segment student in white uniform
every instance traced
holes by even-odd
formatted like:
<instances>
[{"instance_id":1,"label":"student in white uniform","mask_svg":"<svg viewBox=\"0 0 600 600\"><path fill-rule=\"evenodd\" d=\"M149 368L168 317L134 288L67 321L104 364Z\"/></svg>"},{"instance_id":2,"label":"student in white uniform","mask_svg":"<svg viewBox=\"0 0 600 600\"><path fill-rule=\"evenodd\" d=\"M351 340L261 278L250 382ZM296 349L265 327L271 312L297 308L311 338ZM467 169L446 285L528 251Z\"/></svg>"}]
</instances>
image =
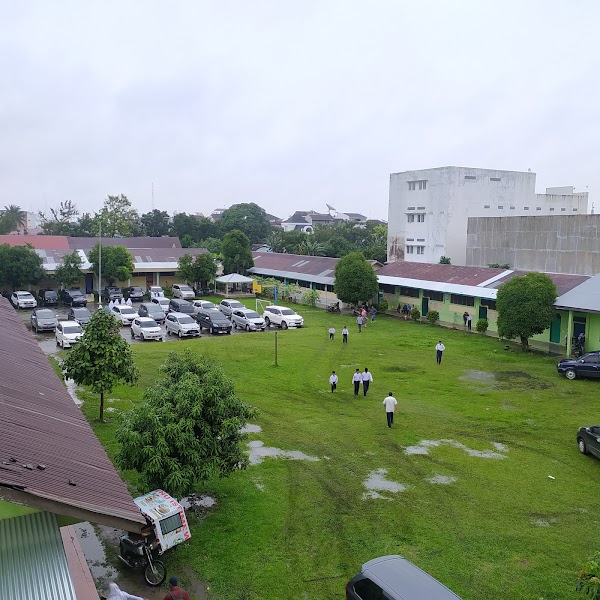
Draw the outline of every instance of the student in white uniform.
<instances>
[{"instance_id":1,"label":"student in white uniform","mask_svg":"<svg viewBox=\"0 0 600 600\"><path fill-rule=\"evenodd\" d=\"M363 394L366 398L369 387L370 382L374 381L373 380L371 372L369 372L368 368L365 368L363 373L362 374Z\"/></svg>"},{"instance_id":2,"label":"student in white uniform","mask_svg":"<svg viewBox=\"0 0 600 600\"><path fill-rule=\"evenodd\" d=\"M332 373L329 379L329 380L331 387L331 392L333 393L337 387L338 377L335 371L332 371Z\"/></svg>"},{"instance_id":3,"label":"student in white uniform","mask_svg":"<svg viewBox=\"0 0 600 600\"><path fill-rule=\"evenodd\" d=\"M397 400L393 396L391 390L387 396L383 401L385 408L387 420L388 428L391 428L393 424L393 418L397 408Z\"/></svg>"},{"instance_id":4,"label":"student in white uniform","mask_svg":"<svg viewBox=\"0 0 600 600\"><path fill-rule=\"evenodd\" d=\"M360 387L362 380L362 376L359 369L356 369L356 371L354 375L352 380L354 387L354 396L357 397L359 393Z\"/></svg>"}]
</instances>

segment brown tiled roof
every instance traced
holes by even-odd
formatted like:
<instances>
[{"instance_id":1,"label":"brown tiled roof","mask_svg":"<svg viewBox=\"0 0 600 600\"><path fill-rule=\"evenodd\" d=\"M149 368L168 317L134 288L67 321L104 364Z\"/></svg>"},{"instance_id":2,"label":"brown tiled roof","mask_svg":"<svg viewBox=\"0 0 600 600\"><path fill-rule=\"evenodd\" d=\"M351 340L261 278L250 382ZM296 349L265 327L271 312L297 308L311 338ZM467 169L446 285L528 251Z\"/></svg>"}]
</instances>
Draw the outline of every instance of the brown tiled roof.
<instances>
[{"instance_id":1,"label":"brown tiled roof","mask_svg":"<svg viewBox=\"0 0 600 600\"><path fill-rule=\"evenodd\" d=\"M123 520L132 524L145 522L121 478L86 420L53 370L48 360L18 314L5 298L0 297L0 370L2 374L0 380L0 497L10 498L10 492L19 493L25 498L24 502L39 508L41 503L48 502L50 511L79 516L83 510L91 514L90 521L112 523L110 517ZM52 511L52 505L62 510Z\"/></svg>"},{"instance_id":2,"label":"brown tiled roof","mask_svg":"<svg viewBox=\"0 0 600 600\"><path fill-rule=\"evenodd\" d=\"M179 258L187 254L194 256L207 253L209 251L204 248L151 248L149 249L129 249L130 253L134 258L134 263L155 262L178 262Z\"/></svg>"},{"instance_id":3,"label":"brown tiled roof","mask_svg":"<svg viewBox=\"0 0 600 600\"><path fill-rule=\"evenodd\" d=\"M0 235L0 244L8 244L11 246L23 246L30 243L35 249L58 250L69 250L69 238L65 236L24 235Z\"/></svg>"},{"instance_id":4,"label":"brown tiled roof","mask_svg":"<svg viewBox=\"0 0 600 600\"><path fill-rule=\"evenodd\" d=\"M335 266L339 259L337 258L299 255L282 253L258 252L253 252L254 264L254 272L258 272L262 269L275 270L284 273L296 273L299 275L318 275L324 277L334 277Z\"/></svg>"},{"instance_id":5,"label":"brown tiled roof","mask_svg":"<svg viewBox=\"0 0 600 600\"><path fill-rule=\"evenodd\" d=\"M459 266L451 265L422 263L403 261L399 261L388 264L377 271L377 276L399 277L418 280L465 285L476 286L490 279L503 273L505 269L482 267Z\"/></svg>"},{"instance_id":6,"label":"brown tiled roof","mask_svg":"<svg viewBox=\"0 0 600 600\"><path fill-rule=\"evenodd\" d=\"M580 285L589 279L589 276L551 273L546 273L553 281L557 287L558 297ZM514 271L486 286L496 288L509 281L516 276L522 276L527 274L527 271Z\"/></svg>"},{"instance_id":7,"label":"brown tiled roof","mask_svg":"<svg viewBox=\"0 0 600 600\"><path fill-rule=\"evenodd\" d=\"M181 244L178 237L117 237L113 238L103 237L102 242L103 246L115 246L120 245L130 250L139 249L176 248L181 248ZM98 243L98 237L69 237L68 240L69 247L73 250L83 250L87 252Z\"/></svg>"}]
</instances>

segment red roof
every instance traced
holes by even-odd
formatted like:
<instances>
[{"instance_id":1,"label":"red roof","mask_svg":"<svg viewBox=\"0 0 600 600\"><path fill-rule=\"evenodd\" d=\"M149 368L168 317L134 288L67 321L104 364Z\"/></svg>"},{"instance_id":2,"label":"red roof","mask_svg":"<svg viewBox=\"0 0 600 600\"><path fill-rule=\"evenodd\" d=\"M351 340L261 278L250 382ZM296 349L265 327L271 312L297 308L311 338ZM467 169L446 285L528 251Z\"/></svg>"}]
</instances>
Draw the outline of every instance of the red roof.
<instances>
[{"instance_id":1,"label":"red roof","mask_svg":"<svg viewBox=\"0 0 600 600\"><path fill-rule=\"evenodd\" d=\"M69 238L65 236L24 235L0 235L0 244L8 244L11 246L23 246L30 243L35 249L54 250L69 250Z\"/></svg>"},{"instance_id":2,"label":"red roof","mask_svg":"<svg viewBox=\"0 0 600 600\"><path fill-rule=\"evenodd\" d=\"M589 276L581 275L562 274L552 273L546 273L553 281L557 288L558 297L580 285L589 279ZM498 288L503 284L509 281L516 276L523 276L527 274L527 271L514 271L499 279L486 287Z\"/></svg>"},{"instance_id":3,"label":"red roof","mask_svg":"<svg viewBox=\"0 0 600 600\"><path fill-rule=\"evenodd\" d=\"M403 261L399 261L386 265L377 271L378 276L398 277L419 280L461 285L476 286L492 278L502 274L507 270L497 268L462 266L422 263Z\"/></svg>"}]
</instances>

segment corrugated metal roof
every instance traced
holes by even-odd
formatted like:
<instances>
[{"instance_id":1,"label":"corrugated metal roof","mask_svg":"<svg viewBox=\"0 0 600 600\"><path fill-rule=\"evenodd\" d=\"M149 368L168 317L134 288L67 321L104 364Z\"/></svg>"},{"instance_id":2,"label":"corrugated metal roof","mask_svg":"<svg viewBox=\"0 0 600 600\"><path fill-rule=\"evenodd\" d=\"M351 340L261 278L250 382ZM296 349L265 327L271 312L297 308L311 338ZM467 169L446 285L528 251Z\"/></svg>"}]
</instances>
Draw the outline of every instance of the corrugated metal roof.
<instances>
[{"instance_id":1,"label":"corrugated metal roof","mask_svg":"<svg viewBox=\"0 0 600 600\"><path fill-rule=\"evenodd\" d=\"M73 401L31 333L27 329L21 317L4 297L0 297L0 367L2 374L0 381L0 497L9 495L12 490L17 490L31 500L31 506L38 507L42 498L59 504L65 515L73 508L91 512L91 521L110 524L109 516L124 519L131 523L145 522L122 480L85 418ZM79 512L73 510L73 516L79 516Z\"/></svg>"},{"instance_id":2,"label":"corrugated metal roof","mask_svg":"<svg viewBox=\"0 0 600 600\"><path fill-rule=\"evenodd\" d=\"M590 278L577 287L566 292L557 298L555 305L561 307L574 309L589 312L600 312L600 274Z\"/></svg>"},{"instance_id":3,"label":"corrugated metal roof","mask_svg":"<svg viewBox=\"0 0 600 600\"><path fill-rule=\"evenodd\" d=\"M35 249L65 250L69 250L69 238L65 236L24 235L0 235L0 244L8 244L11 246L23 246L30 243Z\"/></svg>"},{"instance_id":4,"label":"corrugated metal roof","mask_svg":"<svg viewBox=\"0 0 600 600\"><path fill-rule=\"evenodd\" d=\"M283 277L283 272L292 273L297 277L304 279L310 279L307 277L299 277L306 275L313 275L317 276L326 271L333 271L339 259L328 257L298 255L282 253L273 253L253 252L254 266L250 271L258 274L268 271L280 271Z\"/></svg>"},{"instance_id":5,"label":"corrugated metal roof","mask_svg":"<svg viewBox=\"0 0 600 600\"><path fill-rule=\"evenodd\" d=\"M103 246L117 246L122 245L129 249L146 249L169 248L181 248L181 244L178 237L118 237L114 238L102 237L102 242ZM84 250L89 251L98 241L98 237L68 237L68 247L72 250ZM43 236L34 236L38 238Z\"/></svg>"},{"instance_id":6,"label":"corrugated metal roof","mask_svg":"<svg viewBox=\"0 0 600 600\"><path fill-rule=\"evenodd\" d=\"M383 276L406 278L416 280L472 286L480 285L484 282L497 275L501 275L506 270L496 268L461 266L438 264L421 263L405 261L398 261L387 265L377 271L378 277Z\"/></svg>"},{"instance_id":7,"label":"corrugated metal roof","mask_svg":"<svg viewBox=\"0 0 600 600\"><path fill-rule=\"evenodd\" d=\"M562 295L586 282L591 277L583 275L560 274L554 273L546 273L553 281L557 288L558 297ZM529 271L510 271L504 276L487 286L497 288L509 281L516 276L525 276Z\"/></svg>"},{"instance_id":8,"label":"corrugated metal roof","mask_svg":"<svg viewBox=\"0 0 600 600\"><path fill-rule=\"evenodd\" d=\"M0 599L5 600L77 600L73 584L69 572L68 564L59 529L55 516L44 511L14 518L0 520Z\"/></svg>"}]
</instances>

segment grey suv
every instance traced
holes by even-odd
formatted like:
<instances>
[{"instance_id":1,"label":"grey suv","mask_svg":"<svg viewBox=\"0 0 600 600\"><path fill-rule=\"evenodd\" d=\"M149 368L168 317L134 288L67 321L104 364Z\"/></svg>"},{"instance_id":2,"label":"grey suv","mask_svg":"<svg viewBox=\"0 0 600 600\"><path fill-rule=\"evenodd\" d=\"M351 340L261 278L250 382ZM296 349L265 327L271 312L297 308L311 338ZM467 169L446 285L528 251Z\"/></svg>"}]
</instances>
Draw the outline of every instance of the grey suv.
<instances>
[{"instance_id":1,"label":"grey suv","mask_svg":"<svg viewBox=\"0 0 600 600\"><path fill-rule=\"evenodd\" d=\"M353 578L346 586L346 600L461 600L458 596L434 578L401 556L397 555L390 555L374 559L363 564L360 573Z\"/></svg>"}]
</instances>

